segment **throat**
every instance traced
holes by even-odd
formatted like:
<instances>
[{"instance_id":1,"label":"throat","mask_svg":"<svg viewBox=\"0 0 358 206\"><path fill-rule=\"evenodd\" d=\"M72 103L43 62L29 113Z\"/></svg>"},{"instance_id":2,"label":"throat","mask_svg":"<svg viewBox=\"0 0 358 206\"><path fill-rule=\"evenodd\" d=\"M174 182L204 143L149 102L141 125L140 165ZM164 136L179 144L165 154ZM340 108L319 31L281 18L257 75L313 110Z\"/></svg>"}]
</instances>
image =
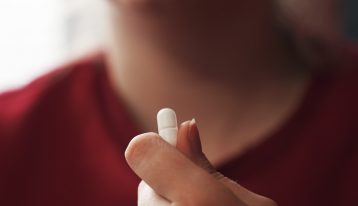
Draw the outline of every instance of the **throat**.
<instances>
[{"instance_id":1,"label":"throat","mask_svg":"<svg viewBox=\"0 0 358 206\"><path fill-rule=\"evenodd\" d=\"M275 95L275 92L268 92L260 98L258 98L254 101L249 101L245 103L237 102L235 106L228 106L226 111L222 106L218 111L216 115L213 111L197 119L199 129L203 146L203 151L214 166L219 166L235 158L237 158L245 154L250 150L254 149L265 142L275 135L275 133L283 129L288 122L297 113L306 97L306 93L310 89L311 79L309 75L301 79L291 86L285 88L286 91Z\"/></svg>"},{"instance_id":2,"label":"throat","mask_svg":"<svg viewBox=\"0 0 358 206\"><path fill-rule=\"evenodd\" d=\"M225 80L225 75L219 74L221 70L216 70L218 77L199 74L204 71L187 68L181 68L180 65L170 64L165 61L155 61L154 57L147 66L131 64L127 65L122 61L110 70L113 86L117 92L136 125L144 132L157 130L155 120L156 113L162 108L167 107L173 108L177 112L179 123L196 117L201 137L204 151L208 157L216 166L233 158L244 154L249 150L267 140L269 134L278 129L291 117L301 104L311 79L311 74L306 70L300 73L295 69L287 69L287 72L279 73L263 69L265 73L255 72L245 77L243 73L235 78L231 77Z\"/></svg>"}]
</instances>

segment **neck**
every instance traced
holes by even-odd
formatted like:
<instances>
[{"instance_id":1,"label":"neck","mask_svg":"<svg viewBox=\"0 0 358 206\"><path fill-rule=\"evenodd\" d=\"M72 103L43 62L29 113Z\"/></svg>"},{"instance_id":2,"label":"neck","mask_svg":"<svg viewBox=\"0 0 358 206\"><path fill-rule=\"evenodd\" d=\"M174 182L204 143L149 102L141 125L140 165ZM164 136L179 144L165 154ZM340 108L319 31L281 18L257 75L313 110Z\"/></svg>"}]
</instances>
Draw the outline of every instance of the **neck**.
<instances>
[{"instance_id":1,"label":"neck","mask_svg":"<svg viewBox=\"0 0 358 206\"><path fill-rule=\"evenodd\" d=\"M110 71L114 87L123 100L137 124L144 131L156 131L155 116L157 111L164 107L171 107L177 111L179 122L196 117L203 136L203 146L212 160L219 162L227 157L219 157L214 149L231 144L236 141L238 136L243 147L242 152L289 116L297 106L304 92L308 77L307 73L299 72L288 52L273 30L265 31L263 37L261 31L256 33L246 27L239 37L227 39L222 36L212 44L210 50L205 49L191 53L199 47L178 48L176 55L169 50L163 49L158 39L151 41L140 38L136 39L128 38L119 39L111 45L121 45L121 47L111 47L108 60L111 67ZM248 41L246 31L252 31L250 42ZM125 53L118 49L125 49ZM235 151L239 148L231 148Z\"/></svg>"},{"instance_id":2,"label":"neck","mask_svg":"<svg viewBox=\"0 0 358 206\"><path fill-rule=\"evenodd\" d=\"M297 91L301 90L307 82L308 74L304 72L300 73L291 68L285 68L288 70L294 70L290 73L286 72L272 71L271 73L267 71L257 72L245 72L235 71L234 74L222 74L221 70L217 70L217 75L204 73L207 71L198 70L195 68L183 68L179 65L172 64L168 63L164 60L157 64L147 64L142 62L140 58L136 60L143 65L134 66L124 65L114 60L111 52L108 61L112 66L110 71L113 85L129 107L138 122L140 127L145 131L156 131L156 126L155 121L146 121L155 117L156 112L165 107L170 107L174 109L178 112L180 121L188 120L194 117L204 122L213 121L213 124L220 119L226 122L236 117L241 118L243 113L249 108L264 109L277 105L277 109L287 102L297 97ZM268 65L262 66L263 70L268 68ZM206 118L214 116L218 119ZM142 114L148 118L141 118ZM236 68L242 68L238 64ZM114 65L122 65L118 67Z\"/></svg>"}]
</instances>

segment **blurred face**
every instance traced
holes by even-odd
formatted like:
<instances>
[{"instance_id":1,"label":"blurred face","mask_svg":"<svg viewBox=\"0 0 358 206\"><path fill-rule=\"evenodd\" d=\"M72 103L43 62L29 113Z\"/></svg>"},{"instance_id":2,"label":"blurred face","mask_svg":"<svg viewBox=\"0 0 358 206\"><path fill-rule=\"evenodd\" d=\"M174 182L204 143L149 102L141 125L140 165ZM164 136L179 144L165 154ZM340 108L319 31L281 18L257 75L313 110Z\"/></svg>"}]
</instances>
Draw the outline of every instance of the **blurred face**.
<instances>
[{"instance_id":1,"label":"blurred face","mask_svg":"<svg viewBox=\"0 0 358 206\"><path fill-rule=\"evenodd\" d=\"M125 10L129 10L141 12L148 12L154 14L154 13L167 15L172 14L180 14L195 12L195 13L206 12L216 12L214 14L220 14L224 10L234 10L238 12L246 7L250 5L261 6L265 3L256 3L262 1L248 0L226 0L222 1L210 0L113 0L119 9Z\"/></svg>"},{"instance_id":2,"label":"blurred face","mask_svg":"<svg viewBox=\"0 0 358 206\"><path fill-rule=\"evenodd\" d=\"M216 0L113 0L116 16L116 24L121 35L126 37L125 42L133 42L130 44L148 44L152 43L156 47L165 47L164 49L167 53L174 52L176 56L185 54L196 60L200 59L217 58L223 54L218 54L218 51L228 51L244 45L236 40L244 39L244 43L253 38L253 33L263 36L273 27L272 22L274 16L272 12L272 4L271 0L224 0L220 1Z\"/></svg>"},{"instance_id":3,"label":"blurred face","mask_svg":"<svg viewBox=\"0 0 358 206\"><path fill-rule=\"evenodd\" d=\"M263 15L263 12L271 9L271 1L265 0L266 1L258 0L226 0L222 1L212 0L111 0L114 1L117 8L123 15L129 15L139 17L145 17L147 21L156 21L158 22L176 24L175 26L194 25L202 28L211 24L217 25L219 23L231 22L235 21L244 20L248 21L248 18L256 18Z\"/></svg>"}]
</instances>

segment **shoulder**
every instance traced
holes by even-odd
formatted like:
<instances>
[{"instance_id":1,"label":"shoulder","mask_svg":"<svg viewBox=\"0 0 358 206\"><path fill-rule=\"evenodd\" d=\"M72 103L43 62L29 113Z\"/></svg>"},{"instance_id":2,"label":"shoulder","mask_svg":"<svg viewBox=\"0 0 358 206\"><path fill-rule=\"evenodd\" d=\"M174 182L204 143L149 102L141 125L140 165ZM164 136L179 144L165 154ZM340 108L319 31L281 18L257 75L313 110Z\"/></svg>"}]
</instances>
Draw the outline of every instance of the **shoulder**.
<instances>
[{"instance_id":1,"label":"shoulder","mask_svg":"<svg viewBox=\"0 0 358 206\"><path fill-rule=\"evenodd\" d=\"M325 102L333 106L337 106L344 107L351 112L358 112L358 49L350 48L346 49L343 55L342 60L339 64L333 66L328 65L327 68L323 68L322 71L316 74L316 87L320 93L316 95L324 97Z\"/></svg>"},{"instance_id":2,"label":"shoulder","mask_svg":"<svg viewBox=\"0 0 358 206\"><path fill-rule=\"evenodd\" d=\"M358 150L358 68L358 50L351 48L345 51L343 59L341 63L331 68L327 68L328 71L324 71L318 72L315 76L313 91L311 94L310 98L312 102L309 112L310 113L308 122L312 123L312 127L321 132L319 133L321 144L329 145L340 151L340 153L344 155L350 153L354 148ZM331 148L330 152L332 153L333 149Z\"/></svg>"},{"instance_id":3,"label":"shoulder","mask_svg":"<svg viewBox=\"0 0 358 206\"><path fill-rule=\"evenodd\" d=\"M14 136L28 124L32 122L37 118L44 116L49 117L58 111L59 112L70 109L69 107L75 99L85 95L86 87L89 87L96 75L98 65L97 65L101 55L97 54L93 54L57 68L53 71L36 79L26 86L16 90L6 92L0 95L0 140L4 138Z\"/></svg>"}]
</instances>

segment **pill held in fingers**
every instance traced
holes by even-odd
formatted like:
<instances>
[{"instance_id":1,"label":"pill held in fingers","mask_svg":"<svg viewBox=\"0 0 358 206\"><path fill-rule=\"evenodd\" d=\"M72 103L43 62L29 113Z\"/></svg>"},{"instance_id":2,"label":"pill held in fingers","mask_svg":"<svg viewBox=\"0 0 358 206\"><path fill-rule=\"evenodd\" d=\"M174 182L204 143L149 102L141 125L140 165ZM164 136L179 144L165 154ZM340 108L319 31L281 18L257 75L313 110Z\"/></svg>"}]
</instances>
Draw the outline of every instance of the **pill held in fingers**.
<instances>
[{"instance_id":1,"label":"pill held in fingers","mask_svg":"<svg viewBox=\"0 0 358 206\"><path fill-rule=\"evenodd\" d=\"M176 147L178 128L177 123L177 119L176 114L174 110L169 108L164 108L159 111L157 115L157 118L158 132L161 137L170 144Z\"/></svg>"}]
</instances>

